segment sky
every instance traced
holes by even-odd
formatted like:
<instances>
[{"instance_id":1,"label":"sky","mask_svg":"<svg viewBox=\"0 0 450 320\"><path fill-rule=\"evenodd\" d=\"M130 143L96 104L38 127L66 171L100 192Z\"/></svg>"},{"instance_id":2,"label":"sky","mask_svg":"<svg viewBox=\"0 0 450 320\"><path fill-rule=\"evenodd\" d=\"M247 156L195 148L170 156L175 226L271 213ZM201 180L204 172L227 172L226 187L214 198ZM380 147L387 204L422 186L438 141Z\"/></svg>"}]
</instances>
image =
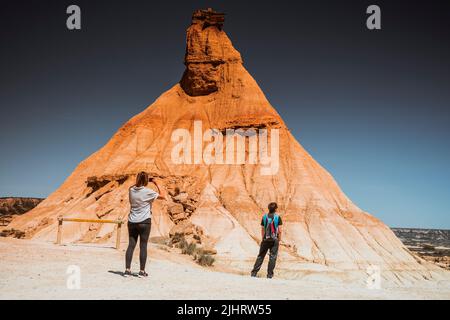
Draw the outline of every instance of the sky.
<instances>
[{"instance_id":1,"label":"sky","mask_svg":"<svg viewBox=\"0 0 450 320\"><path fill-rule=\"evenodd\" d=\"M343 190L360 208L376 216L392 227L450 228L450 27L450 3L446 1L284 1L98 1L48 1L19 0L2 3L0 14L0 102L1 114L0 137L0 196L20 196L45 197L57 189L81 161L103 146L126 121L144 109L181 79L184 68L185 32L194 9L211 7L226 13L225 30L242 56L245 65L298 140L313 157L332 174ZM72 3L81 7L82 30L70 31L66 28L66 9ZM382 30L369 31L366 27L366 9L372 3L381 7Z\"/></svg>"}]
</instances>

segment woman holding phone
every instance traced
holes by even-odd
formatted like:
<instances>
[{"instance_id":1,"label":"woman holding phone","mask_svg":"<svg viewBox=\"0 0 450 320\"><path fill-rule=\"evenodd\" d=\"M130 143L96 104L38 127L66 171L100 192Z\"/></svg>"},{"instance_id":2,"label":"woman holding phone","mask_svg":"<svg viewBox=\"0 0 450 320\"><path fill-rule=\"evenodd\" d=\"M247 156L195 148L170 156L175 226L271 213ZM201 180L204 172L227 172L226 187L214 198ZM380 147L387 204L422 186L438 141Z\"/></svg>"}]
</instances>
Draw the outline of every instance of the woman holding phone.
<instances>
[{"instance_id":1,"label":"woman holding phone","mask_svg":"<svg viewBox=\"0 0 450 320\"><path fill-rule=\"evenodd\" d=\"M150 178L146 172L141 172L137 175L135 185L130 188L129 191L130 211L128 219L129 244L126 253L126 269L124 273L125 277L132 275L131 270L131 264L134 250L139 238L140 250L139 261L140 259L140 270L138 274L139 277L147 277L148 275L145 270L147 255L147 244L150 236L152 213L152 204L154 200L159 199L166 200L166 194L158 178L154 178L152 181L158 190L157 192L147 187Z\"/></svg>"}]
</instances>

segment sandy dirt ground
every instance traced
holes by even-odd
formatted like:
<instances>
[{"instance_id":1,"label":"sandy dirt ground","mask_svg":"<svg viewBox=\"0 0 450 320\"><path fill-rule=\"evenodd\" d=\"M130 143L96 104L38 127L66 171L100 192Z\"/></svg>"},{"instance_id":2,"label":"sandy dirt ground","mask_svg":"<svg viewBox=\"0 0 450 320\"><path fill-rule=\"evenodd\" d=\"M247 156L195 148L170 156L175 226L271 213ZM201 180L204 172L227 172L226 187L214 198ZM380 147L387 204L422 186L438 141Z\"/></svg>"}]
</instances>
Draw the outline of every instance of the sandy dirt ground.
<instances>
[{"instance_id":1,"label":"sandy dirt ground","mask_svg":"<svg viewBox=\"0 0 450 320\"><path fill-rule=\"evenodd\" d=\"M91 245L75 245L57 246L51 243L5 238L0 238L0 299L178 299L182 300L209 299L347 299L450 299L450 283L431 283L405 287L383 287L379 289L368 289L362 285L331 283L318 280L304 279L297 280L252 278L248 276L222 272L218 266L212 269L198 266L187 256L167 252L157 244L150 245L148 271L151 277L144 279L135 277L125 278L120 274L123 270L124 249L116 250L111 248ZM71 289L67 287L68 279L70 285L71 274L66 274L70 265L78 266L80 271L80 289ZM137 251L132 266L137 270Z\"/></svg>"}]
</instances>

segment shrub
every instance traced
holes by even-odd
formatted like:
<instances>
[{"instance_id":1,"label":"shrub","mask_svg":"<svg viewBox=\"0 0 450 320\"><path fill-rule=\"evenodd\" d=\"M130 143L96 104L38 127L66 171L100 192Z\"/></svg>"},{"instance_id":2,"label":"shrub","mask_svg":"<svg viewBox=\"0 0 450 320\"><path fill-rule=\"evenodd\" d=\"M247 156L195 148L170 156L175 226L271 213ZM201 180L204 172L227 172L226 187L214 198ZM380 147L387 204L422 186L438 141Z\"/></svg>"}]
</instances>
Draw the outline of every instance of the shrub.
<instances>
[{"instance_id":1,"label":"shrub","mask_svg":"<svg viewBox=\"0 0 450 320\"><path fill-rule=\"evenodd\" d=\"M188 244L184 236L184 235L177 233L170 238L169 245L172 246L174 245L175 247L180 249L183 250L186 248L187 248Z\"/></svg>"},{"instance_id":2,"label":"shrub","mask_svg":"<svg viewBox=\"0 0 450 320\"><path fill-rule=\"evenodd\" d=\"M173 244L178 244L180 242L185 241L184 235L179 233L177 233L173 235L170 239L170 243Z\"/></svg>"},{"instance_id":3,"label":"shrub","mask_svg":"<svg viewBox=\"0 0 450 320\"><path fill-rule=\"evenodd\" d=\"M199 253L200 254L196 255L196 259L197 263L203 266L212 266L215 261L214 257L208 254L204 254L203 252L199 252Z\"/></svg>"},{"instance_id":4,"label":"shrub","mask_svg":"<svg viewBox=\"0 0 450 320\"><path fill-rule=\"evenodd\" d=\"M195 243L191 243L189 244L183 248L182 249L182 254L193 255L194 255L194 252L195 254L197 248Z\"/></svg>"},{"instance_id":5,"label":"shrub","mask_svg":"<svg viewBox=\"0 0 450 320\"><path fill-rule=\"evenodd\" d=\"M194 260L201 266L212 266L215 261L214 257L200 248L197 248L197 246L194 242L188 243L185 238L183 234L177 234L179 233L173 235L170 241L177 248L181 249L181 253L187 255L193 256Z\"/></svg>"},{"instance_id":6,"label":"shrub","mask_svg":"<svg viewBox=\"0 0 450 320\"><path fill-rule=\"evenodd\" d=\"M176 244L176 247L182 250L186 249L188 245L187 241L184 238Z\"/></svg>"}]
</instances>

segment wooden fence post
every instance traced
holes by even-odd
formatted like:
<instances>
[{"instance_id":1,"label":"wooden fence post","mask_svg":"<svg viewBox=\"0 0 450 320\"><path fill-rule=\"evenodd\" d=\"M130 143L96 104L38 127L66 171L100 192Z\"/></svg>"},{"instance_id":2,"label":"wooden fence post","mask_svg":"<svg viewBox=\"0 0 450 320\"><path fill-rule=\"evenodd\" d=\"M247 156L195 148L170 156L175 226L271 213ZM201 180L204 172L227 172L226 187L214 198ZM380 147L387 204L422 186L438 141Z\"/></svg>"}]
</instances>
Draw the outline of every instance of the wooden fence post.
<instances>
[{"instance_id":1,"label":"wooden fence post","mask_svg":"<svg viewBox=\"0 0 450 320\"><path fill-rule=\"evenodd\" d=\"M116 244L116 249L118 250L120 249L120 245L121 231L122 222L119 222L117 227Z\"/></svg>"},{"instance_id":2,"label":"wooden fence post","mask_svg":"<svg viewBox=\"0 0 450 320\"><path fill-rule=\"evenodd\" d=\"M63 220L62 216L59 216L58 219L58 224L57 237L56 244L60 245L61 244L62 230Z\"/></svg>"},{"instance_id":3,"label":"wooden fence post","mask_svg":"<svg viewBox=\"0 0 450 320\"><path fill-rule=\"evenodd\" d=\"M122 220L110 220L88 219L66 218L64 218L61 216L58 217L58 222L57 235L56 244L61 244L62 238L62 226L64 221L68 222L87 223L109 223L116 224L118 225L117 229L116 242L116 249L120 248L121 229L123 222Z\"/></svg>"}]
</instances>

